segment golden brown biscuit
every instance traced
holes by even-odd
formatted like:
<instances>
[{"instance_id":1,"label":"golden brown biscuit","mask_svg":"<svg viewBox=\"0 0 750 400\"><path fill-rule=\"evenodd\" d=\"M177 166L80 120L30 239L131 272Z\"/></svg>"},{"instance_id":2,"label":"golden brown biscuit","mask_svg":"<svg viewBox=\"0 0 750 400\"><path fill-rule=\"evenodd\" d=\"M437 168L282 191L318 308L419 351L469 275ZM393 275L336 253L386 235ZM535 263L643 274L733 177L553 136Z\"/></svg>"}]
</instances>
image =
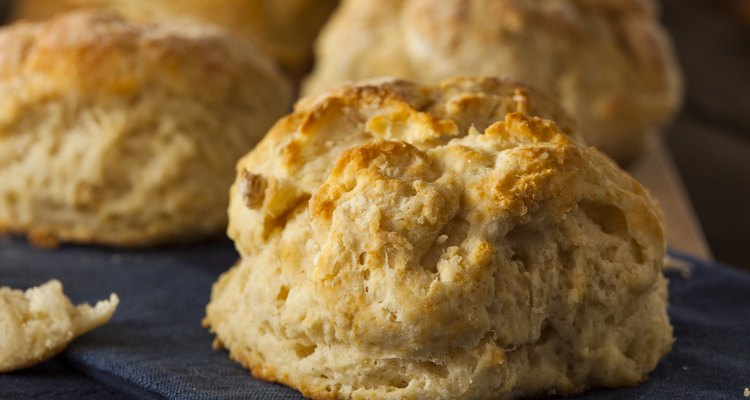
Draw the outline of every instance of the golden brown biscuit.
<instances>
[{"instance_id":1,"label":"golden brown biscuit","mask_svg":"<svg viewBox=\"0 0 750 400\"><path fill-rule=\"evenodd\" d=\"M243 258L215 284L204 324L217 334L217 345L227 348L231 357L251 369L255 377L285 383L316 399L467 399L520 397L552 393L572 394L590 387L631 385L641 382L670 348L673 340L667 313L666 282L660 270L665 250L664 229L658 207L640 185L597 150L579 145L547 118L556 117L568 131L571 127L560 109L537 92L516 83L489 78L461 78L423 86L405 81L384 81L345 87L299 102L294 113L279 121L261 143L238 164L238 175L230 195L230 235Z\"/></svg>"},{"instance_id":2,"label":"golden brown biscuit","mask_svg":"<svg viewBox=\"0 0 750 400\"><path fill-rule=\"evenodd\" d=\"M316 46L317 64L304 89L307 94L316 93L339 82L383 75L431 81L462 74L479 74L508 75L531 83L555 96L579 120L585 140L621 162L631 160L640 150L644 137L668 121L678 108L681 97L681 80L669 38L658 21L654 1L648 0L345 0L322 32Z\"/></svg>"},{"instance_id":3,"label":"golden brown biscuit","mask_svg":"<svg viewBox=\"0 0 750 400\"><path fill-rule=\"evenodd\" d=\"M136 25L106 11L84 11L64 15L42 24L17 24L0 31L0 216L0 229L29 234L33 238L130 246L193 239L220 232L226 227L227 188L231 185L235 160L251 149L273 122L288 110L290 92L288 83L274 68L271 61L248 45L217 29L194 25Z\"/></svg>"},{"instance_id":4,"label":"golden brown biscuit","mask_svg":"<svg viewBox=\"0 0 750 400\"><path fill-rule=\"evenodd\" d=\"M52 280L43 285L23 291L0 287L0 373L28 367L52 357L60 352L76 338L108 322L114 313L119 302L117 295L112 294L109 300L100 301L93 307L87 304L74 306L64 294L62 284L56 280Z\"/></svg>"},{"instance_id":5,"label":"golden brown biscuit","mask_svg":"<svg viewBox=\"0 0 750 400\"><path fill-rule=\"evenodd\" d=\"M46 19L60 12L81 7L97 7L113 9L133 19L154 22L162 22L169 19L184 19L216 24L227 28L244 38L258 43L262 49L273 56L286 70L295 74L303 73L309 66L312 56L312 44L319 30L339 2L335 0L275 0L271 1L255 0L154 0L18 0L15 12L16 18L27 18L37 20Z\"/></svg>"}]
</instances>

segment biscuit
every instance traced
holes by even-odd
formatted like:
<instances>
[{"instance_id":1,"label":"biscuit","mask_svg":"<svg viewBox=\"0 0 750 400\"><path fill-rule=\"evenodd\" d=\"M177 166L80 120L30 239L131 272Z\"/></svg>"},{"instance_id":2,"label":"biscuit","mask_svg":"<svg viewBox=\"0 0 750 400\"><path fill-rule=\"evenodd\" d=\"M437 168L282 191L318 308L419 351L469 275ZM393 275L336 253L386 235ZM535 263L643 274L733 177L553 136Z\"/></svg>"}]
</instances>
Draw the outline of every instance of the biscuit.
<instances>
[{"instance_id":1,"label":"biscuit","mask_svg":"<svg viewBox=\"0 0 750 400\"><path fill-rule=\"evenodd\" d=\"M317 65L305 85L305 94L316 93L342 81L384 75L432 81L456 75L471 74L507 75L531 83L553 95L579 120L582 134L588 142L621 162L627 162L637 155L647 135L656 131L674 115L682 99L681 78L670 40L659 22L655 3L651 0L445 0L345 0L321 33L316 45Z\"/></svg>"},{"instance_id":2,"label":"biscuit","mask_svg":"<svg viewBox=\"0 0 750 400\"><path fill-rule=\"evenodd\" d=\"M14 13L17 18L27 18L35 20L46 19L62 11L83 7L97 7L115 10L128 17L138 20L154 22L161 22L168 19L185 19L215 24L227 28L241 37L254 41L265 51L270 54L288 71L294 74L302 74L311 64L313 42L319 30L337 5L338 0L223 0L218 3L214 0L22 0L18 0Z\"/></svg>"},{"instance_id":3,"label":"biscuit","mask_svg":"<svg viewBox=\"0 0 750 400\"><path fill-rule=\"evenodd\" d=\"M45 284L25 291L11 289L7 287L0 287L0 373L7 372L28 367L48 359L63 351L66 346L76 338L108 322L114 313L119 302L117 295L113 293L109 299L100 301L93 307L87 304L74 306L64 294L62 284L56 280L51 280Z\"/></svg>"},{"instance_id":4,"label":"biscuit","mask_svg":"<svg viewBox=\"0 0 750 400\"><path fill-rule=\"evenodd\" d=\"M488 78L460 78L429 85L390 80L343 87L298 103L294 113L281 120L237 166L238 174L230 195L230 235L243 258L214 285L204 325L216 334L216 343L259 378L284 383L315 399L476 399L576 393L591 387L613 387L641 383L674 342L667 314L667 287L661 268L666 246L661 211L643 187L597 150L577 142L564 112L537 92L514 82Z\"/></svg>"},{"instance_id":5,"label":"biscuit","mask_svg":"<svg viewBox=\"0 0 750 400\"><path fill-rule=\"evenodd\" d=\"M277 118L288 112L291 99L289 84L267 58L251 46L217 29L192 24L143 25L131 23L108 11L76 11L39 24L18 23L0 31L0 217L0 229L25 234L44 242L65 241L131 246L190 240L214 234L226 229L227 188L232 184L235 161L252 148Z\"/></svg>"}]
</instances>

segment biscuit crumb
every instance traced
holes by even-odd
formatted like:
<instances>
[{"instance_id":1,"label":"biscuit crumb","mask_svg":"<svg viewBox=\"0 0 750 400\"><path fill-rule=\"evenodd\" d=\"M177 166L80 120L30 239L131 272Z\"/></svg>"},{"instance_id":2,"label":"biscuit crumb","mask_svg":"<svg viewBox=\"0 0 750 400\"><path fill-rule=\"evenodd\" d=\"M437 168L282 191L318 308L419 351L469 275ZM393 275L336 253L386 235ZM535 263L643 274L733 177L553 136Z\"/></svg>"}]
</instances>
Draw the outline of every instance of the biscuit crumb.
<instances>
[{"instance_id":1,"label":"biscuit crumb","mask_svg":"<svg viewBox=\"0 0 750 400\"><path fill-rule=\"evenodd\" d=\"M750 398L750 388L746 387L744 390L743 394L745 398Z\"/></svg>"},{"instance_id":2,"label":"biscuit crumb","mask_svg":"<svg viewBox=\"0 0 750 400\"><path fill-rule=\"evenodd\" d=\"M673 271L679 273L683 279L687 279L691 278L694 266L690 261L674 258L667 254L664 258L663 267L663 271Z\"/></svg>"}]
</instances>

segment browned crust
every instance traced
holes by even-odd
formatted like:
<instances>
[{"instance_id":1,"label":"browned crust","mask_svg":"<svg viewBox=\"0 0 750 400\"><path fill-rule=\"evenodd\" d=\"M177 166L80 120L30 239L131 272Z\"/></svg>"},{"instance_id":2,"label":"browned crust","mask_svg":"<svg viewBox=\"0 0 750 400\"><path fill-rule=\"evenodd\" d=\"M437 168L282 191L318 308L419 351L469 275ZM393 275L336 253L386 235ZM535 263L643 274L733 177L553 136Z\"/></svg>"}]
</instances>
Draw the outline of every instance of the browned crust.
<instances>
[{"instance_id":1,"label":"browned crust","mask_svg":"<svg viewBox=\"0 0 750 400\"><path fill-rule=\"evenodd\" d=\"M205 82L206 76L211 76L211 84L228 88L249 68L265 70L272 79L284 81L269 61L256 55L251 45L237 39L218 28L193 24L170 23L155 25L130 23L115 12L103 10L79 10L57 16L45 23L19 23L0 29L0 47L6 50L0 53L0 79L28 75L46 76L50 81L79 90L102 93L125 94L133 92L149 82L157 80L180 91L191 90L189 86L197 82Z\"/></svg>"},{"instance_id":2,"label":"browned crust","mask_svg":"<svg viewBox=\"0 0 750 400\"><path fill-rule=\"evenodd\" d=\"M0 82L4 90L19 95L10 97L10 114L5 116L6 131L0 130L0 143L9 131L21 134L28 132L13 125L39 106L39 102L53 102L66 99L88 106L92 103L105 103L111 99L140 101L139 96L155 88L180 98L197 98L196 102L224 105L246 93L237 94L238 87L246 92L255 74L275 83L279 93L288 94L288 83L271 62L250 45L217 28L191 24L165 24L153 25L133 23L110 11L96 10L82 10L60 15L44 23L18 23L0 29ZM11 217L6 221L0 221L0 227L14 234L27 235L30 242L40 247L53 248L61 242L74 242L133 247L195 241L218 233L225 228L225 215L211 228L201 226L194 231L178 232L162 227L140 226L116 235L103 235L107 228L102 221L101 226L62 226L46 221L18 222Z\"/></svg>"}]
</instances>

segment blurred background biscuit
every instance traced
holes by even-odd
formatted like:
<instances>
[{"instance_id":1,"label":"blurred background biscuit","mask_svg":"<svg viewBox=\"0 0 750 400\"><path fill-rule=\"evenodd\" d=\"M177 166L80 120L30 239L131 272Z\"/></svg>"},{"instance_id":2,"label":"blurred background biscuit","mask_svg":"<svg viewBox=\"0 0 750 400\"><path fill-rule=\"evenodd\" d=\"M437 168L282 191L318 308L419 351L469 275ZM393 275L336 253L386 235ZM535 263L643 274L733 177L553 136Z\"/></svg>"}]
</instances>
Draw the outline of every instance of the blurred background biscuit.
<instances>
[{"instance_id":1,"label":"blurred background biscuit","mask_svg":"<svg viewBox=\"0 0 750 400\"><path fill-rule=\"evenodd\" d=\"M127 21L110 11L82 11L61 15L45 23L18 23L0 30L0 154L0 227L7 231L25 233L41 244L68 241L130 246L194 239L221 232L225 228L227 195L237 158L248 151L279 116L287 112L291 99L289 85L266 55L217 28L191 24L138 25Z\"/></svg>"},{"instance_id":2,"label":"blurred background biscuit","mask_svg":"<svg viewBox=\"0 0 750 400\"><path fill-rule=\"evenodd\" d=\"M153 22L160 22L172 19L195 21L214 24L225 27L241 37L255 42L265 51L273 56L287 72L293 75L299 75L309 68L312 58L312 44L320 28L337 5L338 0L276 0L270 1L254 0L59 0L18 0L15 6L14 17L22 19L44 20L62 11L83 7L92 7L113 9L132 19Z\"/></svg>"},{"instance_id":3,"label":"blurred background biscuit","mask_svg":"<svg viewBox=\"0 0 750 400\"><path fill-rule=\"evenodd\" d=\"M506 75L531 83L555 96L579 120L585 140L623 163L638 155L646 136L657 130L676 113L682 94L680 75L670 40L658 20L656 4L650 0L395 0L345 0L323 30L316 46L317 65L304 86L304 94L314 94L340 82L384 75L431 81L462 74Z\"/></svg>"}]
</instances>

